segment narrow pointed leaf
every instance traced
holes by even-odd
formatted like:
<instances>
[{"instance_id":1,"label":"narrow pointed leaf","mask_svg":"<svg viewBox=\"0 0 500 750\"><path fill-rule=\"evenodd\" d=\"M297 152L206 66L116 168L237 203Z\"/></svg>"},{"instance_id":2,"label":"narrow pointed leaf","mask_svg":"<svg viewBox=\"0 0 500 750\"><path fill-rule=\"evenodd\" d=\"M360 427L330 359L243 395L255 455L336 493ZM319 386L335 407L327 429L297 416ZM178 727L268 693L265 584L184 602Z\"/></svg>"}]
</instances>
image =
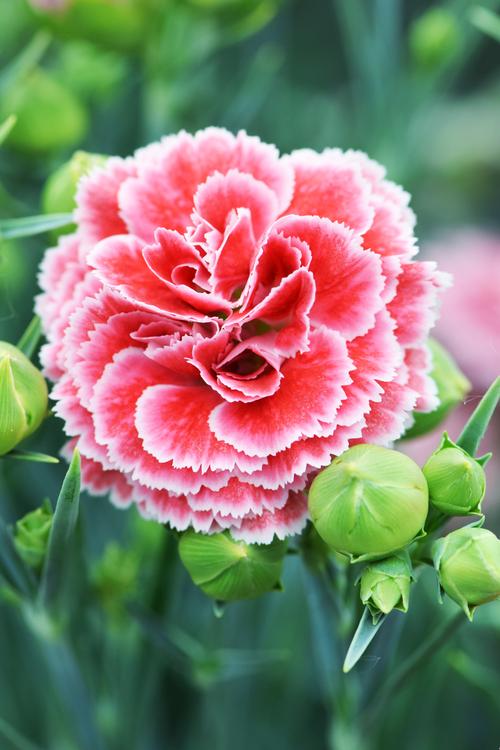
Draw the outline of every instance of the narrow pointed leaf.
<instances>
[{"instance_id":1,"label":"narrow pointed leaf","mask_svg":"<svg viewBox=\"0 0 500 750\"><path fill-rule=\"evenodd\" d=\"M372 616L367 608L365 608L357 629L354 635L345 658L343 669L344 673L349 672L357 663L364 654L371 642L381 626L385 621L387 617L386 615L381 616L375 624L373 623Z\"/></svg>"},{"instance_id":2,"label":"narrow pointed leaf","mask_svg":"<svg viewBox=\"0 0 500 750\"><path fill-rule=\"evenodd\" d=\"M18 348L30 359L31 359L38 345L41 335L41 322L39 317L35 315L30 322L21 337L17 345Z\"/></svg>"},{"instance_id":3,"label":"narrow pointed leaf","mask_svg":"<svg viewBox=\"0 0 500 750\"><path fill-rule=\"evenodd\" d=\"M0 145L5 141L8 136L15 125L17 118L15 115L11 115L5 119L0 125Z\"/></svg>"},{"instance_id":4,"label":"narrow pointed leaf","mask_svg":"<svg viewBox=\"0 0 500 750\"><path fill-rule=\"evenodd\" d=\"M464 450L472 456L475 455L483 438L500 398L500 376L492 384L483 397L468 421L462 433L456 442Z\"/></svg>"},{"instance_id":5,"label":"narrow pointed leaf","mask_svg":"<svg viewBox=\"0 0 500 750\"><path fill-rule=\"evenodd\" d=\"M6 219L0 220L0 239L9 239L33 236L55 229L70 225L74 222L72 213L61 213L59 214L39 215L14 219Z\"/></svg>"},{"instance_id":6,"label":"narrow pointed leaf","mask_svg":"<svg viewBox=\"0 0 500 750\"><path fill-rule=\"evenodd\" d=\"M75 449L72 460L62 485L55 510L40 587L40 599L42 604L47 607L53 606L60 590L66 567L65 563L71 544L77 521L79 508L81 470L79 452Z\"/></svg>"},{"instance_id":7,"label":"narrow pointed leaf","mask_svg":"<svg viewBox=\"0 0 500 750\"><path fill-rule=\"evenodd\" d=\"M15 449L5 455L5 458L43 463L55 464L59 463L59 459L57 457L37 452Z\"/></svg>"}]
</instances>

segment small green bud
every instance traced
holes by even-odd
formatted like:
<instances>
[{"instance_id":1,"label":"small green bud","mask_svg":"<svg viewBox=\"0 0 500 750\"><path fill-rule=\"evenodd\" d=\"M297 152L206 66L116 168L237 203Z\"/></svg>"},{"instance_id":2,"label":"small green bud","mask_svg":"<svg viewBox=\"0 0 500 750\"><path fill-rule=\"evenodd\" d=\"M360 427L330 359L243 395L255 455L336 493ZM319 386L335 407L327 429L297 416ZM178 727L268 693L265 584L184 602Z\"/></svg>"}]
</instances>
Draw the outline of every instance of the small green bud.
<instances>
[{"instance_id":1,"label":"small green bud","mask_svg":"<svg viewBox=\"0 0 500 750\"><path fill-rule=\"evenodd\" d=\"M7 453L37 429L46 414L48 399L47 385L42 375L23 353L13 345L5 342L0 342L0 456Z\"/></svg>"},{"instance_id":2,"label":"small green bud","mask_svg":"<svg viewBox=\"0 0 500 750\"><path fill-rule=\"evenodd\" d=\"M16 80L4 93L0 102L0 118L12 114L16 115L16 123L5 143L21 151L36 154L45 154L52 151L69 147L81 140L87 128L87 112L71 91L62 85L53 77L41 69L34 69L21 80Z\"/></svg>"},{"instance_id":3,"label":"small green bud","mask_svg":"<svg viewBox=\"0 0 500 750\"><path fill-rule=\"evenodd\" d=\"M395 608L406 613L409 603L409 596L412 576L410 559L407 554L402 553L379 561L370 563L364 570L360 578L360 595L362 603L369 608L373 616L377 617L381 614L387 614Z\"/></svg>"},{"instance_id":4,"label":"small green bud","mask_svg":"<svg viewBox=\"0 0 500 750\"><path fill-rule=\"evenodd\" d=\"M309 494L309 509L312 520L319 534L332 549L350 556L353 561L381 557L403 548L422 533L428 510L428 491L426 481L419 467L407 456L396 451L368 444L362 444L349 449L335 460L314 479Z\"/></svg>"},{"instance_id":5,"label":"small green bud","mask_svg":"<svg viewBox=\"0 0 500 750\"><path fill-rule=\"evenodd\" d=\"M470 620L476 607L500 597L500 541L492 532L485 529L469 526L453 532L435 542L433 546L433 561L438 574L441 587L449 596L461 606Z\"/></svg>"},{"instance_id":6,"label":"small green bud","mask_svg":"<svg viewBox=\"0 0 500 750\"><path fill-rule=\"evenodd\" d=\"M460 370L450 354L435 340L429 339L428 344L432 359L432 369L430 375L436 385L439 404L436 409L429 413L413 412L414 423L404 434L404 439L409 439L417 437L431 431L442 422L450 411L463 401L472 386Z\"/></svg>"},{"instance_id":7,"label":"small green bud","mask_svg":"<svg viewBox=\"0 0 500 750\"><path fill-rule=\"evenodd\" d=\"M432 70L450 61L457 53L461 45L461 32L456 18L451 12L444 8L437 7L428 10L415 20L411 26L409 39L411 53L417 65L423 69Z\"/></svg>"},{"instance_id":8,"label":"small green bud","mask_svg":"<svg viewBox=\"0 0 500 750\"><path fill-rule=\"evenodd\" d=\"M107 157L82 151L76 151L70 160L66 162L50 175L45 184L42 196L42 205L45 213L70 213L76 208L75 196L78 183L81 177L87 174L94 168L105 164Z\"/></svg>"},{"instance_id":9,"label":"small green bud","mask_svg":"<svg viewBox=\"0 0 500 750\"><path fill-rule=\"evenodd\" d=\"M22 518L16 522L14 533L14 545L19 555L27 565L40 571L44 561L47 549L50 531L52 526L53 512L49 501L45 501L43 505L35 510L27 514Z\"/></svg>"},{"instance_id":10,"label":"small green bud","mask_svg":"<svg viewBox=\"0 0 500 750\"><path fill-rule=\"evenodd\" d=\"M472 457L449 439L445 432L441 445L428 460L422 469L428 484L431 504L438 510L446 515L467 515L471 513L480 513L480 506L485 494L486 486L486 480L484 470L480 462Z\"/></svg>"},{"instance_id":11,"label":"small green bud","mask_svg":"<svg viewBox=\"0 0 500 750\"><path fill-rule=\"evenodd\" d=\"M114 542L110 542L106 547L102 556L93 567L92 574L93 587L103 605L111 615L118 617L122 614L124 601L136 592L140 567L140 556L136 550L124 548Z\"/></svg>"},{"instance_id":12,"label":"small green bud","mask_svg":"<svg viewBox=\"0 0 500 750\"><path fill-rule=\"evenodd\" d=\"M209 535L188 531L181 536L179 543L179 553L182 561L193 581L207 595L221 601L229 601L253 598L269 591L281 589L280 579L287 546L286 542L277 540L268 545L251 545L233 540L227 532Z\"/></svg>"}]
</instances>

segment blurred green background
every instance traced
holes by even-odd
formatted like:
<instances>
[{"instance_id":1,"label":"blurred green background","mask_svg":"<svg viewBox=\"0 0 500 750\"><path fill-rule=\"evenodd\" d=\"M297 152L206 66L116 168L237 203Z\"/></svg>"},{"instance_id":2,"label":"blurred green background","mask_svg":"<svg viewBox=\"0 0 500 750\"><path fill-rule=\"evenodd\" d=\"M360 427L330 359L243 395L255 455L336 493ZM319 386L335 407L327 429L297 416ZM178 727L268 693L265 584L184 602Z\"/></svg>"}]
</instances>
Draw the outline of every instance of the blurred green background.
<instances>
[{"instance_id":1,"label":"blurred green background","mask_svg":"<svg viewBox=\"0 0 500 750\"><path fill-rule=\"evenodd\" d=\"M124 155L164 134L214 125L251 131L285 151L301 147L361 148L387 166L390 177L411 192L422 246L439 235L444 253L454 251L446 231L471 226L491 234L500 254L500 19L494 13L500 3L436 2L393 0L66 0L0 0L0 121L14 113L18 120L0 150L0 219L42 213L45 180L77 150ZM177 561L174 542L163 529L139 520L134 511L118 512L104 498L84 497L80 530L83 552L75 550L68 596L69 635L60 641L8 600L0 601L0 748L7 750L197 750L201 748L362 750L366 748L497 748L500 741L500 602L479 610L473 626L466 624L438 655L424 664L367 723L363 710L386 682L394 663L413 651L442 619L430 571L417 582L409 616L396 616L353 675L345 677L339 672L332 603L292 555L287 562L284 593L226 607L223 618L215 617L211 602L194 588ZM52 238L44 236L21 241L0 241L0 339L16 342L31 318L38 262ZM10 524L48 497L55 502L65 466L0 462L0 513ZM36 449L56 453L63 443L62 424L52 417L29 443ZM498 472L491 468L488 528L500 532ZM472 371L473 399L485 389ZM484 346L484 357L500 361L500 351ZM482 318L493 327L499 323L486 308Z\"/></svg>"}]
</instances>

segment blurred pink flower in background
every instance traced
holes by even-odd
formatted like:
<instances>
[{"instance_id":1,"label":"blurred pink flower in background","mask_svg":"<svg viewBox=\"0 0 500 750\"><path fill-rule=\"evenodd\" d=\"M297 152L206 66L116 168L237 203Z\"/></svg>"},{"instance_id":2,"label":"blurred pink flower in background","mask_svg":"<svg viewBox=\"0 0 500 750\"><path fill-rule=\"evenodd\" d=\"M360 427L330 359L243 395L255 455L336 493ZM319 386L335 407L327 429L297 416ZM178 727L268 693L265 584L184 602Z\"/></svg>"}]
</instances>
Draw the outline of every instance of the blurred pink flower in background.
<instances>
[{"instance_id":1,"label":"blurred pink flower in background","mask_svg":"<svg viewBox=\"0 0 500 750\"><path fill-rule=\"evenodd\" d=\"M441 242L432 243L425 248L427 256L439 260L441 268L451 273L454 279L452 288L443 297L440 317L433 334L452 354L478 393L486 389L500 372L500 236L472 229L451 234Z\"/></svg>"},{"instance_id":2,"label":"blurred pink flower in background","mask_svg":"<svg viewBox=\"0 0 500 750\"><path fill-rule=\"evenodd\" d=\"M447 348L472 384L472 389L463 406L453 411L441 426L427 435L407 443L403 442L400 447L420 464L424 463L430 454L437 446L443 430L447 430L452 439L457 439L464 425L484 392L500 373L500 236L474 228L467 228L442 236L439 240L428 243L424 250L426 255L438 261L440 268L452 274L453 285L442 298L440 317L432 335ZM497 451L486 467L489 488L487 497L499 497L500 463ZM481 453L495 450L500 438L500 426L498 416L490 427L481 448Z\"/></svg>"}]
</instances>

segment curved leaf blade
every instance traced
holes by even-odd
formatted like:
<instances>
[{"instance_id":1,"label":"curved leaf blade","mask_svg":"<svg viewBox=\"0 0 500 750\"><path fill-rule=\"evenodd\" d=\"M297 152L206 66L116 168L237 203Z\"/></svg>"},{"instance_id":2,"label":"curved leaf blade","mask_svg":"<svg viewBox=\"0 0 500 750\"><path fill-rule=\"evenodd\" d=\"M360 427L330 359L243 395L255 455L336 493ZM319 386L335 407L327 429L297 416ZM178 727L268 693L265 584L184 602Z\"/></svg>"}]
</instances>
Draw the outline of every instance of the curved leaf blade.
<instances>
[{"instance_id":1,"label":"curved leaf blade","mask_svg":"<svg viewBox=\"0 0 500 750\"><path fill-rule=\"evenodd\" d=\"M65 559L68 553L78 517L81 479L81 466L80 457L77 449L75 449L72 460L63 482L56 505L40 587L39 594L41 604L49 608L54 606L60 591L65 569Z\"/></svg>"},{"instance_id":2,"label":"curved leaf blade","mask_svg":"<svg viewBox=\"0 0 500 750\"><path fill-rule=\"evenodd\" d=\"M71 213L58 213L60 214L38 215L16 219L6 219L0 220L0 240L10 239L33 236L47 232L51 230L67 226L75 222Z\"/></svg>"},{"instance_id":3,"label":"curved leaf blade","mask_svg":"<svg viewBox=\"0 0 500 750\"><path fill-rule=\"evenodd\" d=\"M381 626L387 618L386 614L382 616L374 623L368 608L365 608L346 655L343 667L343 672L346 673L353 669L365 652Z\"/></svg>"}]
</instances>

